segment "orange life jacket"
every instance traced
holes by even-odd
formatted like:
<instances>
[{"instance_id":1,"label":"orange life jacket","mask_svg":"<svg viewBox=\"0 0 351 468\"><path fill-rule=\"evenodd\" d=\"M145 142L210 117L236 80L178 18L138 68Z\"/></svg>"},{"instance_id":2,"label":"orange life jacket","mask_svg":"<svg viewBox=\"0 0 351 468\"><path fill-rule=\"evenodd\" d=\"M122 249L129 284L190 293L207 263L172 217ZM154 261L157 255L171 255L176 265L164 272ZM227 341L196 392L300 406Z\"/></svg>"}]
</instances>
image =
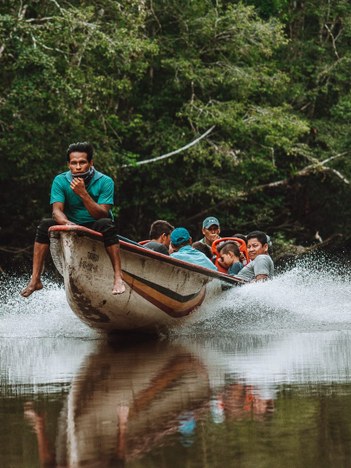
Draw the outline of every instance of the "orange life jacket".
<instances>
[{"instance_id":1,"label":"orange life jacket","mask_svg":"<svg viewBox=\"0 0 351 468\"><path fill-rule=\"evenodd\" d=\"M227 269L225 267L221 266L219 262L220 256L220 252L218 252L218 245L224 243L228 241L233 241L237 243L239 247L239 251L244 254L244 256L246 260L246 265L250 261L249 259L246 242L243 239L235 237L225 237L215 240L212 244L211 249L214 256L216 256L215 260L214 262L219 272L226 273L227 273Z\"/></svg>"}]
</instances>

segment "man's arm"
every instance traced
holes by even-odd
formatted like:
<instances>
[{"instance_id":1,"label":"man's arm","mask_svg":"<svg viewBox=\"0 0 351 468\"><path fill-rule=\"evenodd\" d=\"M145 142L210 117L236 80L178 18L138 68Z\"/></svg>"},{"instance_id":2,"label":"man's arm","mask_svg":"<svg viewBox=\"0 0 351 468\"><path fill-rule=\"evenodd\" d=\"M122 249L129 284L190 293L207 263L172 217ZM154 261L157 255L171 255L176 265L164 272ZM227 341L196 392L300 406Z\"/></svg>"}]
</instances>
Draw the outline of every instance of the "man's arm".
<instances>
[{"instance_id":1,"label":"man's arm","mask_svg":"<svg viewBox=\"0 0 351 468\"><path fill-rule=\"evenodd\" d=\"M54 201L53 206L52 216L56 223L62 225L73 224L75 224L68 220L68 219L64 213L64 203L60 202L55 202Z\"/></svg>"},{"instance_id":2,"label":"man's arm","mask_svg":"<svg viewBox=\"0 0 351 468\"><path fill-rule=\"evenodd\" d=\"M74 178L71 183L71 187L74 192L80 197L85 207L89 213L93 218L98 219L102 218L109 217L109 211L112 205L103 204L99 204L94 201L91 197L87 191L85 187L84 180L80 178Z\"/></svg>"},{"instance_id":3,"label":"man's arm","mask_svg":"<svg viewBox=\"0 0 351 468\"><path fill-rule=\"evenodd\" d=\"M258 255L254 261L254 269L255 277L254 281L265 281L269 279L270 269L269 270L269 265L272 261L270 257L267 255Z\"/></svg>"},{"instance_id":4,"label":"man's arm","mask_svg":"<svg viewBox=\"0 0 351 468\"><path fill-rule=\"evenodd\" d=\"M268 275L264 274L259 274L257 275L256 275L254 280L252 281L256 282L269 280L268 279Z\"/></svg>"}]
</instances>

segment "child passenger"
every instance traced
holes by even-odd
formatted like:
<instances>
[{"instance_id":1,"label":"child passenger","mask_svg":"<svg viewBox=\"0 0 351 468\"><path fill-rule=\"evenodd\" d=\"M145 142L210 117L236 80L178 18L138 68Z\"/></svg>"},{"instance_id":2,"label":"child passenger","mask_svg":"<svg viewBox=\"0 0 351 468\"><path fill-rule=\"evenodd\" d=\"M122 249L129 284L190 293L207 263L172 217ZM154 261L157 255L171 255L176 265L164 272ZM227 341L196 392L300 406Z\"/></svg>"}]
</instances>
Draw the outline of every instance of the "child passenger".
<instances>
[{"instance_id":1,"label":"child passenger","mask_svg":"<svg viewBox=\"0 0 351 468\"><path fill-rule=\"evenodd\" d=\"M213 256L210 246L200 241L197 241L192 244L192 247L198 250L203 253L212 261Z\"/></svg>"},{"instance_id":2,"label":"child passenger","mask_svg":"<svg viewBox=\"0 0 351 468\"><path fill-rule=\"evenodd\" d=\"M243 265L240 260L240 253L239 246L234 242L230 241L224 243L220 250L220 262L222 266L228 269L227 273L231 275L237 275L243 267Z\"/></svg>"}]
</instances>

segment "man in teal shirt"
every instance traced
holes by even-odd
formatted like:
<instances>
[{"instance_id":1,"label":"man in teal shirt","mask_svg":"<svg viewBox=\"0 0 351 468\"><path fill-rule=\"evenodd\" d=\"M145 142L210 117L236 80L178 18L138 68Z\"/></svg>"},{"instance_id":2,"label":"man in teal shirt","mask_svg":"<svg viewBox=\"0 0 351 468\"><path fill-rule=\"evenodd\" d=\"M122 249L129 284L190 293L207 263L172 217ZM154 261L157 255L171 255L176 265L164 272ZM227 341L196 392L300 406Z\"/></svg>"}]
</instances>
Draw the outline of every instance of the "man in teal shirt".
<instances>
[{"instance_id":1,"label":"man in teal shirt","mask_svg":"<svg viewBox=\"0 0 351 468\"><path fill-rule=\"evenodd\" d=\"M112 219L111 209L114 202L114 184L111 178L95 170L93 163L93 149L90 143L84 142L71 144L67 151L67 160L69 171L56 176L52 185L50 203L52 207L52 218L42 220L37 229L34 246L32 275L28 285L19 293L24 297L30 296L34 291L42 289L41 274L49 247L49 240L48 229L54 225L82 225L102 233L106 250L110 258L114 271L114 280L112 290L112 294L122 294L125 290L125 285L122 278L121 265L119 251L119 240L117 230Z\"/></svg>"},{"instance_id":2,"label":"man in teal shirt","mask_svg":"<svg viewBox=\"0 0 351 468\"><path fill-rule=\"evenodd\" d=\"M50 205L58 202L64 203L64 212L68 219L75 224L84 225L95 222L96 218L88 211L82 201L81 196L74 192L70 186L75 178L71 171L67 171L55 177L51 190ZM91 179L86 187L89 196L99 205L113 205L114 201L114 184L111 178L94 169L91 172ZM108 210L108 218L112 218L111 210Z\"/></svg>"}]
</instances>

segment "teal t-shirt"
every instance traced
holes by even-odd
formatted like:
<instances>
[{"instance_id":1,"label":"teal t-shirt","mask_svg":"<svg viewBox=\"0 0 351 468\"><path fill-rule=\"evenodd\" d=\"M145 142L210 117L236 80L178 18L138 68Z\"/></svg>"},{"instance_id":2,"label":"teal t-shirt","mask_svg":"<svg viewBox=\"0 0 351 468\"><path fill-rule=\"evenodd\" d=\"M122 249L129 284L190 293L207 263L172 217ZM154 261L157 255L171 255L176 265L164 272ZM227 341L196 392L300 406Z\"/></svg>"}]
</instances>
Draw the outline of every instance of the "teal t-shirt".
<instances>
[{"instance_id":1,"label":"teal t-shirt","mask_svg":"<svg viewBox=\"0 0 351 468\"><path fill-rule=\"evenodd\" d=\"M50 205L56 202L64 203L64 213L71 222L82 225L96 221L96 219L91 216L85 207L80 197L74 193L70 186L72 179L71 171L68 171L55 176L51 189ZM87 191L93 200L99 204L114 205L114 183L111 178L95 170L94 175L87 188ZM112 217L111 212L109 217Z\"/></svg>"},{"instance_id":2,"label":"teal t-shirt","mask_svg":"<svg viewBox=\"0 0 351 468\"><path fill-rule=\"evenodd\" d=\"M243 264L240 262L234 262L229 268L227 273L230 275L236 275L240 272L243 267Z\"/></svg>"},{"instance_id":3,"label":"teal t-shirt","mask_svg":"<svg viewBox=\"0 0 351 468\"><path fill-rule=\"evenodd\" d=\"M190 245L182 246L178 251L172 253L171 256L180 260L199 265L200 266L217 271L216 267L207 256L198 250L197 250Z\"/></svg>"}]
</instances>

